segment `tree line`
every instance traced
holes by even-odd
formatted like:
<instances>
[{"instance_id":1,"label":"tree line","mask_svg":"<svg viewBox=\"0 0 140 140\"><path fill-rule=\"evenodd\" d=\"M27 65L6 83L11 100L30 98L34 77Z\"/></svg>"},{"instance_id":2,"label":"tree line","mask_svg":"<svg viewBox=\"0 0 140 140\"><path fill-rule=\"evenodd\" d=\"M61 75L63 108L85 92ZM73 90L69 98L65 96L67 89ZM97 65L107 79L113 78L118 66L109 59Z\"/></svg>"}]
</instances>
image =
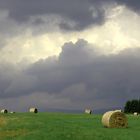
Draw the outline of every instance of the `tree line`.
<instances>
[{"instance_id":1,"label":"tree line","mask_svg":"<svg viewBox=\"0 0 140 140\"><path fill-rule=\"evenodd\" d=\"M127 101L124 108L124 112L127 113L132 113L136 112L140 113L140 99L138 100L134 99L136 100L131 100Z\"/></svg>"}]
</instances>

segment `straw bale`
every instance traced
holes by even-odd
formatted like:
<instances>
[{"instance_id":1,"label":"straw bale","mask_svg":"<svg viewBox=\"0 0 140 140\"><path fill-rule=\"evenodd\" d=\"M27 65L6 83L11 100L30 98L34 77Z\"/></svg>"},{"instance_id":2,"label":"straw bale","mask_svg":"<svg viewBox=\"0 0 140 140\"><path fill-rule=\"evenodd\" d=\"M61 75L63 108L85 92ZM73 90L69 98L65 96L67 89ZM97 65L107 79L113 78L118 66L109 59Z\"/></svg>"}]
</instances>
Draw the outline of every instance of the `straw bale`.
<instances>
[{"instance_id":1,"label":"straw bale","mask_svg":"<svg viewBox=\"0 0 140 140\"><path fill-rule=\"evenodd\" d=\"M139 115L138 112L134 112L134 116L138 116Z\"/></svg>"},{"instance_id":2,"label":"straw bale","mask_svg":"<svg viewBox=\"0 0 140 140\"><path fill-rule=\"evenodd\" d=\"M93 112L89 109L85 109L85 113L87 114L91 114Z\"/></svg>"},{"instance_id":3,"label":"straw bale","mask_svg":"<svg viewBox=\"0 0 140 140\"><path fill-rule=\"evenodd\" d=\"M12 111L9 113L13 114L16 112Z\"/></svg>"},{"instance_id":4,"label":"straw bale","mask_svg":"<svg viewBox=\"0 0 140 140\"><path fill-rule=\"evenodd\" d=\"M105 113L102 118L102 122L103 126L110 128L123 128L127 127L128 124L127 119L127 118L124 113L117 111L119 112L115 111L109 111Z\"/></svg>"},{"instance_id":5,"label":"straw bale","mask_svg":"<svg viewBox=\"0 0 140 140\"><path fill-rule=\"evenodd\" d=\"M38 113L38 109L36 108L31 108L30 107L29 112L34 113Z\"/></svg>"},{"instance_id":6,"label":"straw bale","mask_svg":"<svg viewBox=\"0 0 140 140\"><path fill-rule=\"evenodd\" d=\"M8 113L8 110L7 109L3 109L2 108L1 113Z\"/></svg>"}]
</instances>

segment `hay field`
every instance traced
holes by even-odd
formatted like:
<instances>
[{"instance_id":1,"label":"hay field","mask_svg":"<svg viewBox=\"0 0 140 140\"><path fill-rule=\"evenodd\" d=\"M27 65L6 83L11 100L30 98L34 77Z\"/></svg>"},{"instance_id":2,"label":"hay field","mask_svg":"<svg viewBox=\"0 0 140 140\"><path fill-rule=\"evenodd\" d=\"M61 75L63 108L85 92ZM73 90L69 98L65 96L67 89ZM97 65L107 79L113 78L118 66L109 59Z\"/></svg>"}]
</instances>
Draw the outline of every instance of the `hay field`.
<instances>
[{"instance_id":1,"label":"hay field","mask_svg":"<svg viewBox=\"0 0 140 140\"><path fill-rule=\"evenodd\" d=\"M136 140L140 138L140 116L134 116L132 115L128 116L128 124L129 122L128 128L117 128L119 129L113 128L114 129L108 128L104 128L102 125L101 120L102 116L100 115L79 114L75 114L53 113L40 113L36 114L28 113L17 113L13 114L1 114L0 117L0 140L54 140Z\"/></svg>"}]
</instances>

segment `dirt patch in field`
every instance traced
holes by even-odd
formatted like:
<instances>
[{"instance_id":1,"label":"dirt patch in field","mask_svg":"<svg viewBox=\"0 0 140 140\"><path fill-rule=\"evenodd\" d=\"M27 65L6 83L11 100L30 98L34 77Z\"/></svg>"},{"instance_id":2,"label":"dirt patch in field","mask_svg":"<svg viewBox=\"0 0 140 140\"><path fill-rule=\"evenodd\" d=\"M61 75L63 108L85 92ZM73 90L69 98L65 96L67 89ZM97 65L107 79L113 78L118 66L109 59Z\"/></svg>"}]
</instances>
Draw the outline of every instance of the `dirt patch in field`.
<instances>
[{"instance_id":1,"label":"dirt patch in field","mask_svg":"<svg viewBox=\"0 0 140 140\"><path fill-rule=\"evenodd\" d=\"M0 127L5 126L6 125L8 121L6 117L2 116L0 116Z\"/></svg>"},{"instance_id":2,"label":"dirt patch in field","mask_svg":"<svg viewBox=\"0 0 140 140\"><path fill-rule=\"evenodd\" d=\"M6 130L0 131L0 137L12 137L21 136L25 136L29 134L30 134L28 130L24 129L20 129L18 130Z\"/></svg>"},{"instance_id":3,"label":"dirt patch in field","mask_svg":"<svg viewBox=\"0 0 140 140\"><path fill-rule=\"evenodd\" d=\"M6 129L6 128L11 121L15 121L16 119L16 124L18 119L19 118L9 118L5 116L0 116L0 129L1 127L0 132L0 138L3 137L13 137L11 138L18 136L23 136L27 135L31 133L29 130L25 129L16 129L18 130L11 129L13 130L9 129L11 130Z\"/></svg>"}]
</instances>

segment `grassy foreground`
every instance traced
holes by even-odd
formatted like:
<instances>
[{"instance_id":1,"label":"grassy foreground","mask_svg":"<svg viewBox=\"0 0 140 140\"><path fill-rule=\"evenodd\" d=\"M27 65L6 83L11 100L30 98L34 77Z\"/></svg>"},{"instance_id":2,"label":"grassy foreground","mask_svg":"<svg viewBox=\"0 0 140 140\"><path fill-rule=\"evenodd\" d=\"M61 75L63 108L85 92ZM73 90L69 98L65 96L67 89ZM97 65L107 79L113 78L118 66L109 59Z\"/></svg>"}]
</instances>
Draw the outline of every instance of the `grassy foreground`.
<instances>
[{"instance_id":1,"label":"grassy foreground","mask_svg":"<svg viewBox=\"0 0 140 140\"><path fill-rule=\"evenodd\" d=\"M75 114L53 113L40 113L36 114L28 113L18 113L14 114L6 114L0 115L0 140L138 140L140 137L140 117L136 116L128 116L128 119L129 127L125 129L114 129L104 128L101 123L101 115L97 115Z\"/></svg>"}]
</instances>

